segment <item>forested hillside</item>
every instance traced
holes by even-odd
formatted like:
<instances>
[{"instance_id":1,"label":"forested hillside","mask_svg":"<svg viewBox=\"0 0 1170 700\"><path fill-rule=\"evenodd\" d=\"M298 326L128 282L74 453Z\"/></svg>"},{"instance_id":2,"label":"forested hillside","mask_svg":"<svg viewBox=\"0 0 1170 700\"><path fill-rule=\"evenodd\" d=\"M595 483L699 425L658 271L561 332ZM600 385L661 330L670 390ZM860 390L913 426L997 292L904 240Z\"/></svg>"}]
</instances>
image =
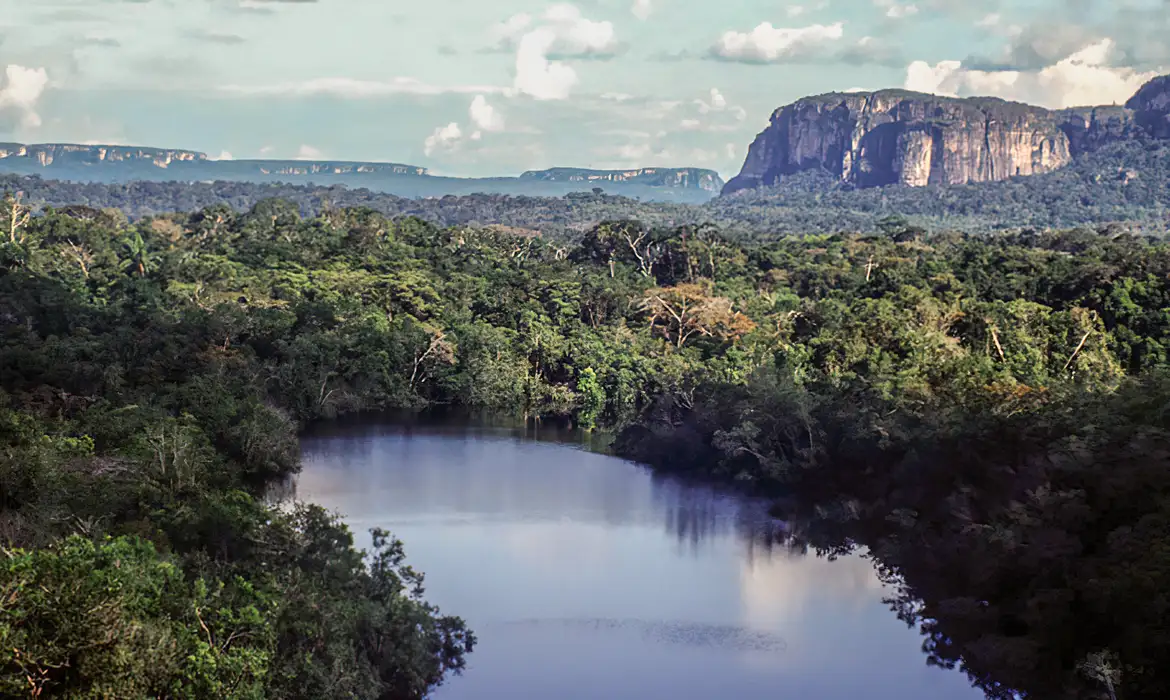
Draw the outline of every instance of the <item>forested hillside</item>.
<instances>
[{"instance_id":1,"label":"forested hillside","mask_svg":"<svg viewBox=\"0 0 1170 700\"><path fill-rule=\"evenodd\" d=\"M240 214L241 197L203 210L139 219L86 207L32 213L9 197L0 226L0 694L104 696L417 698L463 663L475 640L460 620L434 611L391 538L363 565L345 528L316 508L277 511L258 498L265 484L297 469L296 432L312 420L376 408L454 405L569 418L579 424L624 429L615 449L661 468L726 481L787 501L786 516L833 515L799 533L801 541L835 551L861 541L851 524L880 524L867 544L905 585L895 607L927 633L927 652L941 664L956 662L995 697L1096 697L1103 669L1123 668L1118 698L1161 698L1170 690L1170 640L1162 626L1170 574L1165 538L1170 517L1170 380L1170 246L1117 231L934 233L888 218L873 233L807 234L748 244L714 226L657 226L617 219L582 230L572 242L473 226L444 227L411 217L392 219L370 208L325 208L303 219L298 204L266 199Z\"/></svg>"},{"instance_id":2,"label":"forested hillside","mask_svg":"<svg viewBox=\"0 0 1170 700\"><path fill-rule=\"evenodd\" d=\"M794 234L875 231L883 217L902 216L927 230L975 233L1018 228L1056 228L1117 223L1144 234L1161 235L1167 230L1170 201L1170 148L1165 141L1133 139L1104 147L1055 172L999 182L955 186L852 188L825 172L811 171L786 179L782 186L745 190L698 205L645 202L594 190L561 197L531 197L481 194L412 199L361 189L286 184L141 182L122 184L72 183L9 175L0 177L0 188L24 193L27 201L39 206L82 205L98 209L119 208L132 219L174 211L189 211L221 204L243 213L265 198L281 198L294 203L303 215L313 216L327 208L367 207L389 216L416 216L441 225L500 225L541 232L546 237L571 241L602 221L631 218L655 225L714 223L737 238L767 240Z\"/></svg>"}]
</instances>

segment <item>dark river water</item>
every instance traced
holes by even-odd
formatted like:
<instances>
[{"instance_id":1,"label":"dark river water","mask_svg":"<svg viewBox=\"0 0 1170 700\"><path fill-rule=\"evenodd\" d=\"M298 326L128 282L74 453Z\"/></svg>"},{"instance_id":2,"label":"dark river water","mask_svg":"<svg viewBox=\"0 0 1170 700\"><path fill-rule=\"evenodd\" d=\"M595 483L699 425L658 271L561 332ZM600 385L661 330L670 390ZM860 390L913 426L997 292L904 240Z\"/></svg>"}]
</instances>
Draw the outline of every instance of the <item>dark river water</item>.
<instances>
[{"instance_id":1,"label":"dark river water","mask_svg":"<svg viewBox=\"0 0 1170 700\"><path fill-rule=\"evenodd\" d=\"M868 561L854 556L831 561L767 546L767 534L782 525L767 517L760 503L652 475L639 466L572 446L532 440L509 430L337 424L303 438L304 470L295 484L297 497L341 512L365 548L370 527L385 527L405 541L408 563L426 574L427 598L445 612L462 616L480 639L466 672L439 687L434 698L647 699L958 700L982 698L959 673L927 667L918 633L897 620L882 602L883 590Z\"/></svg>"}]
</instances>

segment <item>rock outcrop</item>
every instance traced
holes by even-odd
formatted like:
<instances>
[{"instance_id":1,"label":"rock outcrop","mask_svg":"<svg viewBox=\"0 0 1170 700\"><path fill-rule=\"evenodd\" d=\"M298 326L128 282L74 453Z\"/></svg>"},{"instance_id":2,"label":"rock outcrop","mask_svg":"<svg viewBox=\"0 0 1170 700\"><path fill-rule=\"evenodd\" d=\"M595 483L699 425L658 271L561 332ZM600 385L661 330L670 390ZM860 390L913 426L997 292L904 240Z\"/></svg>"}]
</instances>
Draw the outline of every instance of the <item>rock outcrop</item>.
<instances>
[{"instance_id":1,"label":"rock outcrop","mask_svg":"<svg viewBox=\"0 0 1170 700\"><path fill-rule=\"evenodd\" d=\"M1071 160L1070 143L1053 111L993 98L957 99L900 90L885 90L871 93L834 93L803 99L774 111L768 127L753 141L741 173L727 184L722 192L776 183L787 175L810 169L823 169L859 187L901 184L916 186L990 181L1048 172L1066 165Z\"/></svg>"},{"instance_id":2,"label":"rock outcrop","mask_svg":"<svg viewBox=\"0 0 1170 700\"><path fill-rule=\"evenodd\" d=\"M915 186L991 181L1048 172L1068 164L1071 159L1115 142L1137 138L1170 139L1170 75L1151 79L1123 106L1078 107L1056 111L990 97L952 98L900 90L884 90L871 93L834 93L802 99L774 111L768 127L753 141L741 172L722 189L724 194L745 188L772 185L797 172L822 169L858 187L900 184Z\"/></svg>"},{"instance_id":3,"label":"rock outcrop","mask_svg":"<svg viewBox=\"0 0 1170 700\"><path fill-rule=\"evenodd\" d=\"M1131 109L1119 106L1098 106L1063 109L1057 112L1061 128L1069 139L1071 154L1075 157L1085 153L1094 151L1110 143L1135 137L1141 130L1135 118L1135 112Z\"/></svg>"},{"instance_id":4,"label":"rock outcrop","mask_svg":"<svg viewBox=\"0 0 1170 700\"><path fill-rule=\"evenodd\" d=\"M724 186L724 182L717 172L708 169L694 168L641 168L626 170L596 170L563 167L537 171L527 171L521 174L521 179L561 182L579 182L586 183L617 182L660 187L683 188L691 188L717 192Z\"/></svg>"},{"instance_id":5,"label":"rock outcrop","mask_svg":"<svg viewBox=\"0 0 1170 700\"><path fill-rule=\"evenodd\" d=\"M1126 103L1126 107L1133 111L1136 122L1150 135L1156 138L1165 139L1170 138L1170 75L1155 78L1148 82Z\"/></svg>"},{"instance_id":6,"label":"rock outcrop","mask_svg":"<svg viewBox=\"0 0 1170 700\"><path fill-rule=\"evenodd\" d=\"M208 160L206 154L193 151L125 146L64 144L38 144L0 143L0 159L29 159L35 161L42 167L48 167L57 162L66 162L78 164L90 164L141 161L164 169L174 162L200 162Z\"/></svg>"}]
</instances>

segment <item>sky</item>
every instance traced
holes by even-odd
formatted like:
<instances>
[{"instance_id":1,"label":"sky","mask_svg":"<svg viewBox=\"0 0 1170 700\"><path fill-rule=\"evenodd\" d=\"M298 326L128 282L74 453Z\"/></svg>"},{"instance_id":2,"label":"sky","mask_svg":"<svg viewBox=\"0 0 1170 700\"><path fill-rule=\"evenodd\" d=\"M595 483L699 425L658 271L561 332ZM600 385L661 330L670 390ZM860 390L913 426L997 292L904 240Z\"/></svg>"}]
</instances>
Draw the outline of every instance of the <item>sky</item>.
<instances>
[{"instance_id":1,"label":"sky","mask_svg":"<svg viewBox=\"0 0 1170 700\"><path fill-rule=\"evenodd\" d=\"M145 145L199 150L217 158L282 158L389 161L425 166L438 174L487 177L555 166L610 168L693 166L716 169L726 178L738 172L750 143L775 109L808 94L898 87L949 95L989 94L1051 107L1124 102L1147 78L1170 71L1170 0L579 0L559 3L542 0L0 0L0 140Z\"/></svg>"}]
</instances>

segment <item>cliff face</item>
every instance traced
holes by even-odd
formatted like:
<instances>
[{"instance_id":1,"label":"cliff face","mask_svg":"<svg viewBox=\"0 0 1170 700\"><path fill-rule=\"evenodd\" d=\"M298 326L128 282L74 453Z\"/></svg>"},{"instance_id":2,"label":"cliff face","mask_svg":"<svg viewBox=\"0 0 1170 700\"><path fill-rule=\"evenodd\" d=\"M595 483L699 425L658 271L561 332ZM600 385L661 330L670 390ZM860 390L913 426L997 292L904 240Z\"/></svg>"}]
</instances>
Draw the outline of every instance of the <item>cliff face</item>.
<instances>
[{"instance_id":1,"label":"cliff face","mask_svg":"<svg viewBox=\"0 0 1170 700\"><path fill-rule=\"evenodd\" d=\"M1135 137L1141 130L1136 120L1134 111L1126 107L1115 106L1069 108L1057 112L1061 128L1069 139L1071 153L1075 157L1083 153L1093 151L1111 142Z\"/></svg>"},{"instance_id":2,"label":"cliff face","mask_svg":"<svg viewBox=\"0 0 1170 700\"><path fill-rule=\"evenodd\" d=\"M1156 138L1170 138L1170 75L1155 78L1147 83L1126 103L1126 107L1133 111L1135 120L1147 133Z\"/></svg>"},{"instance_id":3,"label":"cliff face","mask_svg":"<svg viewBox=\"0 0 1170 700\"><path fill-rule=\"evenodd\" d=\"M774 111L768 127L753 141L741 173L727 184L723 192L775 183L787 175L810 169L824 169L859 187L901 184L915 186L989 181L1047 172L1066 165L1071 159L1070 142L1053 113L1043 109L992 98L956 99L898 90L869 93L836 93L803 99Z\"/></svg>"},{"instance_id":4,"label":"cliff face","mask_svg":"<svg viewBox=\"0 0 1170 700\"><path fill-rule=\"evenodd\" d=\"M253 165L263 174L301 176L321 174L336 175L361 174L372 174L377 173L398 175L425 176L429 174L428 169L423 167L392 163L323 162L287 161L233 161L242 164Z\"/></svg>"},{"instance_id":5,"label":"cliff face","mask_svg":"<svg viewBox=\"0 0 1170 700\"><path fill-rule=\"evenodd\" d=\"M527 171L521 174L520 179L556 182L617 182L662 187L699 189L717 192L724 186L724 182L717 172L708 169L694 168L640 168L628 170L596 170L560 167L537 171Z\"/></svg>"},{"instance_id":6,"label":"cliff face","mask_svg":"<svg viewBox=\"0 0 1170 700\"><path fill-rule=\"evenodd\" d=\"M55 162L67 162L75 164L94 164L110 162L142 161L150 163L157 167L165 168L174 162L188 162L207 161L207 155L198 152L182 150L100 145L54 144L37 144L29 145L13 143L1 143L0 148L0 159L27 159L38 162L41 167L49 167Z\"/></svg>"}]
</instances>

